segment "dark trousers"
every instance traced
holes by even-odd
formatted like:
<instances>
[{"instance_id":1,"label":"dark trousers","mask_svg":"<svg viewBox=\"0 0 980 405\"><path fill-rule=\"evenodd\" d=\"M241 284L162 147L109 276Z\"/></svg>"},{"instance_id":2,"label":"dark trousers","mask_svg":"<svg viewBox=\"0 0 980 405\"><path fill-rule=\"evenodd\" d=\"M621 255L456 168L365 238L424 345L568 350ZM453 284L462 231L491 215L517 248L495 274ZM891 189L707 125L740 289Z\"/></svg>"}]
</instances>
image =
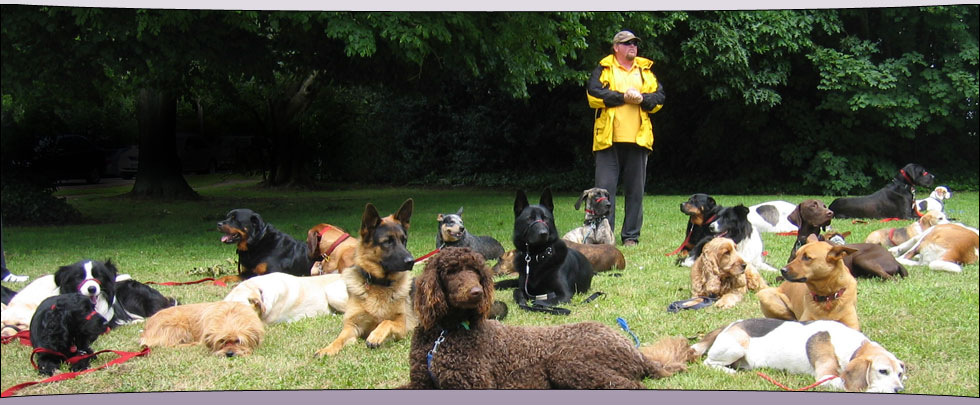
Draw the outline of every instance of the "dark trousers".
<instances>
[{"instance_id":1,"label":"dark trousers","mask_svg":"<svg viewBox=\"0 0 980 405\"><path fill-rule=\"evenodd\" d=\"M609 193L612 205L608 220L615 233L616 224L615 220L617 187L620 181L621 172L625 199L624 211L625 217L621 231L621 237L622 241L639 239L643 218L642 201L643 203L647 161L649 150L635 144L627 143L614 143L612 147L595 152L596 165L595 170L595 186L606 189Z\"/></svg>"}]
</instances>

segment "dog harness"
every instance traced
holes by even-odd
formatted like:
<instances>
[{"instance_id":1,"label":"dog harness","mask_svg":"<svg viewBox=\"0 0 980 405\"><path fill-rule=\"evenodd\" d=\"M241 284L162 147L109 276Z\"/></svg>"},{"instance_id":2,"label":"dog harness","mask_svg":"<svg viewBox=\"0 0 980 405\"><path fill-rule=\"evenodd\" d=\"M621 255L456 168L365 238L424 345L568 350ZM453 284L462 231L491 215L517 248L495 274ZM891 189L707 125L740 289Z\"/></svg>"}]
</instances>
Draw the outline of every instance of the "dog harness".
<instances>
[{"instance_id":1,"label":"dog harness","mask_svg":"<svg viewBox=\"0 0 980 405\"><path fill-rule=\"evenodd\" d=\"M832 294L825 296L818 295L812 292L810 294L814 301L820 303L824 303L825 309L829 310L831 306L833 301L838 299L842 296L846 289L847 288L842 288Z\"/></svg>"},{"instance_id":2,"label":"dog harness","mask_svg":"<svg viewBox=\"0 0 980 405\"><path fill-rule=\"evenodd\" d=\"M531 295L527 287L528 281L530 277L530 265L531 261L540 262L546 259L553 254L553 250L551 246L547 248L541 253L537 254L532 257L528 245L526 245L526 252L525 259L526 265L524 289L525 295L533 300L546 300L555 296L554 292L537 295Z\"/></svg>"}]
</instances>

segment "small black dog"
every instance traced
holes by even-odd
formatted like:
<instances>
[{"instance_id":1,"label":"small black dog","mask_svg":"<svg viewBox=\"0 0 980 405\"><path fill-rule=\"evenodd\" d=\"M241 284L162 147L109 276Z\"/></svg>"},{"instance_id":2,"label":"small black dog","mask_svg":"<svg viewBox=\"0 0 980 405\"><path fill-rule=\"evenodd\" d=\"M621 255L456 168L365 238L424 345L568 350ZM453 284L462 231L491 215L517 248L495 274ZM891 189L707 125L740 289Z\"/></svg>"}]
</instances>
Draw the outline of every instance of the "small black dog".
<instances>
[{"instance_id":1,"label":"small black dog","mask_svg":"<svg viewBox=\"0 0 980 405\"><path fill-rule=\"evenodd\" d=\"M834 212L836 218L870 218L879 219L888 218L915 219L914 208L915 201L914 186L931 187L934 182L934 175L930 173L921 165L909 163L895 175L891 183L868 196L837 198L830 204L829 209Z\"/></svg>"},{"instance_id":2,"label":"small black dog","mask_svg":"<svg viewBox=\"0 0 980 405\"><path fill-rule=\"evenodd\" d=\"M445 247L468 247L480 254L487 260L497 260L503 255L504 249L499 241L489 236L478 236L470 234L464 225L462 217L463 207L460 207L458 211L454 214L438 214L437 219L439 226L439 230L436 237L436 248L441 249Z\"/></svg>"},{"instance_id":3,"label":"small black dog","mask_svg":"<svg viewBox=\"0 0 980 405\"><path fill-rule=\"evenodd\" d=\"M265 222L259 214L249 209L233 209L226 215L226 219L217 223L218 230L224 234L221 238L222 243L236 244L240 267L238 276L226 276L220 281L235 282L259 275L276 272L282 272L297 276L309 276L314 262L309 256L309 249L306 243L302 243Z\"/></svg>"},{"instance_id":4,"label":"small black dog","mask_svg":"<svg viewBox=\"0 0 980 405\"><path fill-rule=\"evenodd\" d=\"M520 308L563 315L569 313L568 309L554 308L556 304L569 302L574 294L589 291L594 272L590 263L584 255L570 248L559 238L553 215L553 202L550 189L545 189L538 205L530 205L524 191L518 191L514 205L515 222L512 240L516 248L512 266L519 273L513 298ZM510 287L505 283L501 282L500 287ZM532 305L526 303L530 300Z\"/></svg>"},{"instance_id":5,"label":"small black dog","mask_svg":"<svg viewBox=\"0 0 980 405\"><path fill-rule=\"evenodd\" d=\"M91 345L100 335L108 331L107 320L95 310L92 302L83 295L75 293L68 293L48 297L40 303L31 321L30 332L31 343L36 351L37 367L40 374L52 376L62 363L73 357L93 353ZM70 364L71 371L80 371L88 368L93 357L81 358Z\"/></svg>"},{"instance_id":6,"label":"small black dog","mask_svg":"<svg viewBox=\"0 0 980 405\"><path fill-rule=\"evenodd\" d=\"M175 305L177 300L164 296L156 290L125 275L119 275L116 267L109 259L105 262L89 260L83 260L66 266L61 266L54 274L55 283L61 294L76 293L91 301L94 309L109 321L108 326L112 328L122 325L140 321L151 316L161 309Z\"/></svg>"}]
</instances>

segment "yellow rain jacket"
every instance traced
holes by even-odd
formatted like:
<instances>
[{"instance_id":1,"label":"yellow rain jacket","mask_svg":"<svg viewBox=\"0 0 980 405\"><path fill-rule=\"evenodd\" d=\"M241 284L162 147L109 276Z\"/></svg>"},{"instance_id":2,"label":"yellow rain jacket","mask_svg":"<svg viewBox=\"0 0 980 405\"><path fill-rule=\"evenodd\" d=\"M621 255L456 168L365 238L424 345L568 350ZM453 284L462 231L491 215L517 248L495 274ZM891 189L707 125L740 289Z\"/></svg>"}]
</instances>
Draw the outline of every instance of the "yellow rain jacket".
<instances>
[{"instance_id":1,"label":"yellow rain jacket","mask_svg":"<svg viewBox=\"0 0 980 405\"><path fill-rule=\"evenodd\" d=\"M616 67L615 55L611 54L601 60L596 68L591 74L587 89L587 96L590 107L596 109L596 117L594 125L593 151L598 151L611 147L613 142L613 123L618 106L625 104L623 89L617 89L612 70ZM662 86L658 82L651 69L654 61L637 56L632 63L641 70L642 86L639 91L643 94L643 100L640 104L641 114L641 122L636 138L636 144L651 150L654 140L652 124L648 114L657 112L662 108L665 96Z\"/></svg>"}]
</instances>

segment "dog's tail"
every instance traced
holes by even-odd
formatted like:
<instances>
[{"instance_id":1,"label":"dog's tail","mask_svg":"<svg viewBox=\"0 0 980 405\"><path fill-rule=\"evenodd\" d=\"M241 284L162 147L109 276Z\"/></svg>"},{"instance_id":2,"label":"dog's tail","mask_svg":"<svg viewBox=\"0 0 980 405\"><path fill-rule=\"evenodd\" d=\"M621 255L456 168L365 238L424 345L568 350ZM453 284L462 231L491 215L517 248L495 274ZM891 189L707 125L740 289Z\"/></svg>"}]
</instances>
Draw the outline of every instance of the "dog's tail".
<instances>
[{"instance_id":1,"label":"dog's tail","mask_svg":"<svg viewBox=\"0 0 980 405\"><path fill-rule=\"evenodd\" d=\"M694 344L690 346L693 351L695 357L693 359L701 356L706 353L708 349L712 346L715 340L721 332L731 325L729 324L722 327L720 327L710 332L702 338L699 342Z\"/></svg>"},{"instance_id":2,"label":"dog's tail","mask_svg":"<svg viewBox=\"0 0 980 405\"><path fill-rule=\"evenodd\" d=\"M687 364L697 358L695 352L684 337L668 337L660 340L651 345L639 348L643 356L653 363L654 367L651 373L651 377L660 378L668 377L678 372L687 370Z\"/></svg>"}]
</instances>

